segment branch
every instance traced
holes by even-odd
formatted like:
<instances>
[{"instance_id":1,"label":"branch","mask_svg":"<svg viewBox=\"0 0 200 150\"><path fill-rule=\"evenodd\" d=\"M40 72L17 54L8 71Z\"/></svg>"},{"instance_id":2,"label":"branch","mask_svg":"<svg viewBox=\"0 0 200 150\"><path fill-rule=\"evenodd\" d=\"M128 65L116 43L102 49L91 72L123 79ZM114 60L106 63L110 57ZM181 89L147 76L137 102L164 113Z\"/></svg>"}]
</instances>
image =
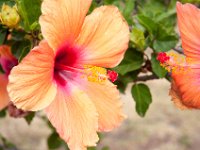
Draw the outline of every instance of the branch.
<instances>
[{"instance_id":1,"label":"branch","mask_svg":"<svg viewBox=\"0 0 200 150\"><path fill-rule=\"evenodd\" d=\"M182 48L178 47L179 48L173 48L173 50L181 54L184 54Z\"/></svg>"},{"instance_id":2,"label":"branch","mask_svg":"<svg viewBox=\"0 0 200 150\"><path fill-rule=\"evenodd\" d=\"M160 79L155 75L154 74L150 75L140 76L135 80L138 81L146 81L156 79Z\"/></svg>"},{"instance_id":3,"label":"branch","mask_svg":"<svg viewBox=\"0 0 200 150\"><path fill-rule=\"evenodd\" d=\"M101 0L96 0L97 4L101 3L103 1Z\"/></svg>"}]
</instances>

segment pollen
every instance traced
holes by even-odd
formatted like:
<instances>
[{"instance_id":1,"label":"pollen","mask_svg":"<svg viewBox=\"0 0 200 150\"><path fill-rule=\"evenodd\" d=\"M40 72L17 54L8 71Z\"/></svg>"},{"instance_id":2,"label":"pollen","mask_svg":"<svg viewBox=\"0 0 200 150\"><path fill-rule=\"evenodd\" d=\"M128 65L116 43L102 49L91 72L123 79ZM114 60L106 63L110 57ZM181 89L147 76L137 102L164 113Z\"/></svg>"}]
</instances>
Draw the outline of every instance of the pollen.
<instances>
[{"instance_id":1,"label":"pollen","mask_svg":"<svg viewBox=\"0 0 200 150\"><path fill-rule=\"evenodd\" d=\"M86 76L88 81L93 82L102 83L106 81L107 77L107 75L106 77L107 73L106 69L101 67L95 66L85 65L84 68L84 74L83 78L84 77Z\"/></svg>"},{"instance_id":2,"label":"pollen","mask_svg":"<svg viewBox=\"0 0 200 150\"><path fill-rule=\"evenodd\" d=\"M81 76L81 78L85 78L86 77L88 81L93 82L100 83L104 83L105 81L109 79L111 82L115 82L117 80L118 76L118 75L115 71L109 70L108 71L104 68L96 66L86 65L84 65L84 69L82 70L84 70Z\"/></svg>"},{"instance_id":3,"label":"pollen","mask_svg":"<svg viewBox=\"0 0 200 150\"><path fill-rule=\"evenodd\" d=\"M162 52L158 54L157 59L160 63L161 66L165 68L168 72L183 73L187 72L185 71L190 71L189 62L189 60L183 55L177 53L173 51L171 51L166 53Z\"/></svg>"}]
</instances>

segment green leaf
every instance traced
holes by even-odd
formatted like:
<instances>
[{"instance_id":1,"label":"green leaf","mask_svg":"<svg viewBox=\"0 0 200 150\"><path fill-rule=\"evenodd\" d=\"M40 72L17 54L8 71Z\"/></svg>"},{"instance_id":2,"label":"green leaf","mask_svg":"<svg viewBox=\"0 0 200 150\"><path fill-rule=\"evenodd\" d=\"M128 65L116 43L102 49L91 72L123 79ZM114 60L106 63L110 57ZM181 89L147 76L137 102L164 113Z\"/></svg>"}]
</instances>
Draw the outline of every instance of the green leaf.
<instances>
[{"instance_id":1,"label":"green leaf","mask_svg":"<svg viewBox=\"0 0 200 150\"><path fill-rule=\"evenodd\" d=\"M30 125L35 115L35 112L30 112L25 118L26 122Z\"/></svg>"},{"instance_id":2,"label":"green leaf","mask_svg":"<svg viewBox=\"0 0 200 150\"><path fill-rule=\"evenodd\" d=\"M124 75L120 75L120 73L118 79L115 83L117 86L117 87L121 93L125 93L126 88L128 84L129 83L134 82L134 81L137 77L140 71L141 70L137 70L130 72Z\"/></svg>"},{"instance_id":3,"label":"green leaf","mask_svg":"<svg viewBox=\"0 0 200 150\"><path fill-rule=\"evenodd\" d=\"M118 2L120 0L103 0L104 2L104 4L109 5L107 4L112 4L117 1Z\"/></svg>"},{"instance_id":4,"label":"green leaf","mask_svg":"<svg viewBox=\"0 0 200 150\"><path fill-rule=\"evenodd\" d=\"M118 80L114 83L116 84L119 91L124 94L126 89L127 84L126 86L122 81Z\"/></svg>"},{"instance_id":5,"label":"green leaf","mask_svg":"<svg viewBox=\"0 0 200 150\"><path fill-rule=\"evenodd\" d=\"M96 1L92 1L92 3L89 10L89 13L91 13L98 5Z\"/></svg>"},{"instance_id":6,"label":"green leaf","mask_svg":"<svg viewBox=\"0 0 200 150\"><path fill-rule=\"evenodd\" d=\"M0 118L4 118L6 115L6 109L4 109L0 111Z\"/></svg>"},{"instance_id":7,"label":"green leaf","mask_svg":"<svg viewBox=\"0 0 200 150\"><path fill-rule=\"evenodd\" d=\"M27 55L31 48L31 42L28 40L24 40L22 41L18 41L13 44L11 48L13 54L17 57L19 62Z\"/></svg>"},{"instance_id":8,"label":"green leaf","mask_svg":"<svg viewBox=\"0 0 200 150\"><path fill-rule=\"evenodd\" d=\"M19 13L23 20L22 25L23 25L25 30L27 31L34 30L37 24L39 17L41 14L41 2L43 1L39 0L15 0L17 1L17 5L18 7Z\"/></svg>"},{"instance_id":9,"label":"green leaf","mask_svg":"<svg viewBox=\"0 0 200 150\"><path fill-rule=\"evenodd\" d=\"M181 0L181 2L186 3L191 3L200 4L200 1L198 0Z\"/></svg>"},{"instance_id":10,"label":"green leaf","mask_svg":"<svg viewBox=\"0 0 200 150\"><path fill-rule=\"evenodd\" d=\"M0 143L2 143L3 144L3 149L2 150L17 150L17 147L12 143L9 141L8 140L0 134ZM1 146L1 145L0 145ZM1 148L1 147L0 148Z\"/></svg>"},{"instance_id":11,"label":"green leaf","mask_svg":"<svg viewBox=\"0 0 200 150\"><path fill-rule=\"evenodd\" d=\"M60 147L61 147L62 143L62 141L60 139L59 135L55 132L53 132L48 138L47 143L48 141L48 148L51 149L56 149Z\"/></svg>"},{"instance_id":12,"label":"green leaf","mask_svg":"<svg viewBox=\"0 0 200 150\"><path fill-rule=\"evenodd\" d=\"M135 6L135 0L125 0L125 8L123 12L123 15L126 16L131 16L131 12L132 14Z\"/></svg>"},{"instance_id":13,"label":"green leaf","mask_svg":"<svg viewBox=\"0 0 200 150\"><path fill-rule=\"evenodd\" d=\"M123 12L125 6L123 1L121 0L102 0L104 5L113 5L117 6L120 11Z\"/></svg>"},{"instance_id":14,"label":"green leaf","mask_svg":"<svg viewBox=\"0 0 200 150\"><path fill-rule=\"evenodd\" d=\"M167 41L163 41L155 40L153 44L153 49L157 52L164 52L168 51L176 46L177 40L172 40L168 39Z\"/></svg>"},{"instance_id":15,"label":"green leaf","mask_svg":"<svg viewBox=\"0 0 200 150\"><path fill-rule=\"evenodd\" d=\"M96 147L88 147L87 150L97 150Z\"/></svg>"},{"instance_id":16,"label":"green leaf","mask_svg":"<svg viewBox=\"0 0 200 150\"><path fill-rule=\"evenodd\" d=\"M167 70L166 70L162 67L160 66L160 62L156 59L156 55L154 54L152 54L151 59L152 68L154 73L160 78L162 78L166 76L167 72Z\"/></svg>"},{"instance_id":17,"label":"green leaf","mask_svg":"<svg viewBox=\"0 0 200 150\"><path fill-rule=\"evenodd\" d=\"M142 15L138 15L137 17L140 24L144 26L151 35L152 36L157 34L157 30L158 30L156 22L154 21L150 18L146 16Z\"/></svg>"},{"instance_id":18,"label":"green leaf","mask_svg":"<svg viewBox=\"0 0 200 150\"><path fill-rule=\"evenodd\" d=\"M163 27L159 26L159 31L157 37L154 41L153 45L153 49L157 52L163 52L168 51L176 46L176 44L178 41L177 35L172 32L172 33L168 31Z\"/></svg>"},{"instance_id":19,"label":"green leaf","mask_svg":"<svg viewBox=\"0 0 200 150\"><path fill-rule=\"evenodd\" d=\"M139 11L140 13L151 18L157 16L157 14L164 12L165 13L167 8L163 1L164 0L159 1L161 0L145 0L145 2L141 2L140 4Z\"/></svg>"},{"instance_id":20,"label":"green leaf","mask_svg":"<svg viewBox=\"0 0 200 150\"><path fill-rule=\"evenodd\" d=\"M24 40L24 37L26 34L27 33L21 30L20 31L18 30L13 30L11 33L12 37L11 35L12 39L12 40L16 41L20 41Z\"/></svg>"},{"instance_id":21,"label":"green leaf","mask_svg":"<svg viewBox=\"0 0 200 150\"><path fill-rule=\"evenodd\" d=\"M4 44L5 39L6 41L7 30L8 29L6 29L2 26L0 24L0 45Z\"/></svg>"},{"instance_id":22,"label":"green leaf","mask_svg":"<svg viewBox=\"0 0 200 150\"><path fill-rule=\"evenodd\" d=\"M113 69L121 75L124 75L129 72L136 70L137 70L142 66L143 62L143 53L139 52L132 48L128 49L126 53L123 61L118 66Z\"/></svg>"},{"instance_id":23,"label":"green leaf","mask_svg":"<svg viewBox=\"0 0 200 150\"><path fill-rule=\"evenodd\" d=\"M141 70L137 70L130 72L125 75L121 76L123 75L119 75L120 80L125 84L127 85L129 83L134 81L137 77L140 71Z\"/></svg>"},{"instance_id":24,"label":"green leaf","mask_svg":"<svg viewBox=\"0 0 200 150\"><path fill-rule=\"evenodd\" d=\"M21 61L29 52L31 48L30 42L30 40L28 44L27 42L25 46L24 44L23 50L22 48L21 54L18 60L20 63Z\"/></svg>"},{"instance_id":25,"label":"green leaf","mask_svg":"<svg viewBox=\"0 0 200 150\"><path fill-rule=\"evenodd\" d=\"M133 85L133 86L131 90L132 96L134 99L136 103L136 110L138 114L142 117L144 117L146 113L147 109L148 111L149 105L150 105L152 101L152 97L149 89L148 86L144 85L146 84L139 83L141 84L137 84Z\"/></svg>"},{"instance_id":26,"label":"green leaf","mask_svg":"<svg viewBox=\"0 0 200 150\"><path fill-rule=\"evenodd\" d=\"M16 3L15 2L14 0L0 0L0 8L1 10L1 6L4 4L11 6L12 6Z\"/></svg>"},{"instance_id":27,"label":"green leaf","mask_svg":"<svg viewBox=\"0 0 200 150\"><path fill-rule=\"evenodd\" d=\"M176 35L170 33L166 33L168 32L164 30L161 28L163 27L157 26L157 30L156 33L151 34L151 39L153 39L153 46L150 48L154 48L152 49L156 51L154 52L164 52L168 51L176 46L176 45L178 41L178 39Z\"/></svg>"},{"instance_id":28,"label":"green leaf","mask_svg":"<svg viewBox=\"0 0 200 150\"><path fill-rule=\"evenodd\" d=\"M34 31L35 30L39 30L40 29L40 25L38 21L36 21L30 25L30 30Z\"/></svg>"},{"instance_id":29,"label":"green leaf","mask_svg":"<svg viewBox=\"0 0 200 150\"><path fill-rule=\"evenodd\" d=\"M165 20L168 19L170 17L174 15L176 15L176 11L175 6L174 8L164 13L162 13L158 16L155 18L157 22L159 22L163 20L163 21L167 21Z\"/></svg>"},{"instance_id":30,"label":"green leaf","mask_svg":"<svg viewBox=\"0 0 200 150\"><path fill-rule=\"evenodd\" d=\"M105 146L100 150L109 150L110 148L106 146Z\"/></svg>"},{"instance_id":31,"label":"green leaf","mask_svg":"<svg viewBox=\"0 0 200 150\"><path fill-rule=\"evenodd\" d=\"M138 28L133 28L132 32L131 33L130 38L131 42L133 42L134 47L138 49L139 51L143 52L145 49L145 42L144 31Z\"/></svg>"},{"instance_id":32,"label":"green leaf","mask_svg":"<svg viewBox=\"0 0 200 150\"><path fill-rule=\"evenodd\" d=\"M135 5L135 0L125 0L125 6L123 10L123 16L124 16L126 20L129 24L133 22L132 16L133 16L134 9Z\"/></svg>"},{"instance_id":33,"label":"green leaf","mask_svg":"<svg viewBox=\"0 0 200 150\"><path fill-rule=\"evenodd\" d=\"M144 26L149 33L150 38L150 42L149 46L155 50L155 52L167 51L171 49L175 46L178 41L177 35L175 33L173 24L166 26L160 22L163 18L168 17L166 16L161 16L159 20L155 18L151 18L147 16L142 15L138 15L138 17L137 17L140 24ZM169 15L173 14L173 12L169 12L172 13Z\"/></svg>"}]
</instances>

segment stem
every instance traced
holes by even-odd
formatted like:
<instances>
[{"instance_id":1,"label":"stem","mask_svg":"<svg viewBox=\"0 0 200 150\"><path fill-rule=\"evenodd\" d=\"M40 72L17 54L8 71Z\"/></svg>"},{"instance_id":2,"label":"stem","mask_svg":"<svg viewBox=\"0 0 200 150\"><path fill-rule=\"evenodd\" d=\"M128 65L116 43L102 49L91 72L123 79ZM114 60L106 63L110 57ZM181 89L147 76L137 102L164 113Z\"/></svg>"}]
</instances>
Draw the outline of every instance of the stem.
<instances>
[{"instance_id":1,"label":"stem","mask_svg":"<svg viewBox=\"0 0 200 150\"><path fill-rule=\"evenodd\" d=\"M5 44L7 40L8 36L10 32L9 33L9 29L6 29L6 35L4 39L3 44Z\"/></svg>"},{"instance_id":2,"label":"stem","mask_svg":"<svg viewBox=\"0 0 200 150\"><path fill-rule=\"evenodd\" d=\"M155 79L159 79L156 75L152 74L153 75L148 75L140 76L135 80L137 81L146 81Z\"/></svg>"},{"instance_id":3,"label":"stem","mask_svg":"<svg viewBox=\"0 0 200 150\"><path fill-rule=\"evenodd\" d=\"M173 50L181 54L184 54L182 48L178 47L179 48L173 48Z\"/></svg>"}]
</instances>

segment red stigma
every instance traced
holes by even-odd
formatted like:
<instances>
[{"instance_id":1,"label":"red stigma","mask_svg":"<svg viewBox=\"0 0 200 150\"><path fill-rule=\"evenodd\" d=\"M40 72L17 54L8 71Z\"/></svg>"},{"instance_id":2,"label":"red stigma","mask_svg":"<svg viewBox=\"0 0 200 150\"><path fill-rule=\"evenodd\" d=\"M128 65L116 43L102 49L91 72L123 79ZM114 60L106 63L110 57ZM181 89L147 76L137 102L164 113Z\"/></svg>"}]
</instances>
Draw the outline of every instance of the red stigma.
<instances>
[{"instance_id":1,"label":"red stigma","mask_svg":"<svg viewBox=\"0 0 200 150\"><path fill-rule=\"evenodd\" d=\"M115 82L116 81L118 77L118 73L117 73L114 71L109 70L107 71L108 79L109 77L110 81Z\"/></svg>"},{"instance_id":2,"label":"red stigma","mask_svg":"<svg viewBox=\"0 0 200 150\"><path fill-rule=\"evenodd\" d=\"M170 59L169 55L168 57L167 54L164 52L160 52L159 54L158 52L157 59L160 63L164 63Z\"/></svg>"}]
</instances>

